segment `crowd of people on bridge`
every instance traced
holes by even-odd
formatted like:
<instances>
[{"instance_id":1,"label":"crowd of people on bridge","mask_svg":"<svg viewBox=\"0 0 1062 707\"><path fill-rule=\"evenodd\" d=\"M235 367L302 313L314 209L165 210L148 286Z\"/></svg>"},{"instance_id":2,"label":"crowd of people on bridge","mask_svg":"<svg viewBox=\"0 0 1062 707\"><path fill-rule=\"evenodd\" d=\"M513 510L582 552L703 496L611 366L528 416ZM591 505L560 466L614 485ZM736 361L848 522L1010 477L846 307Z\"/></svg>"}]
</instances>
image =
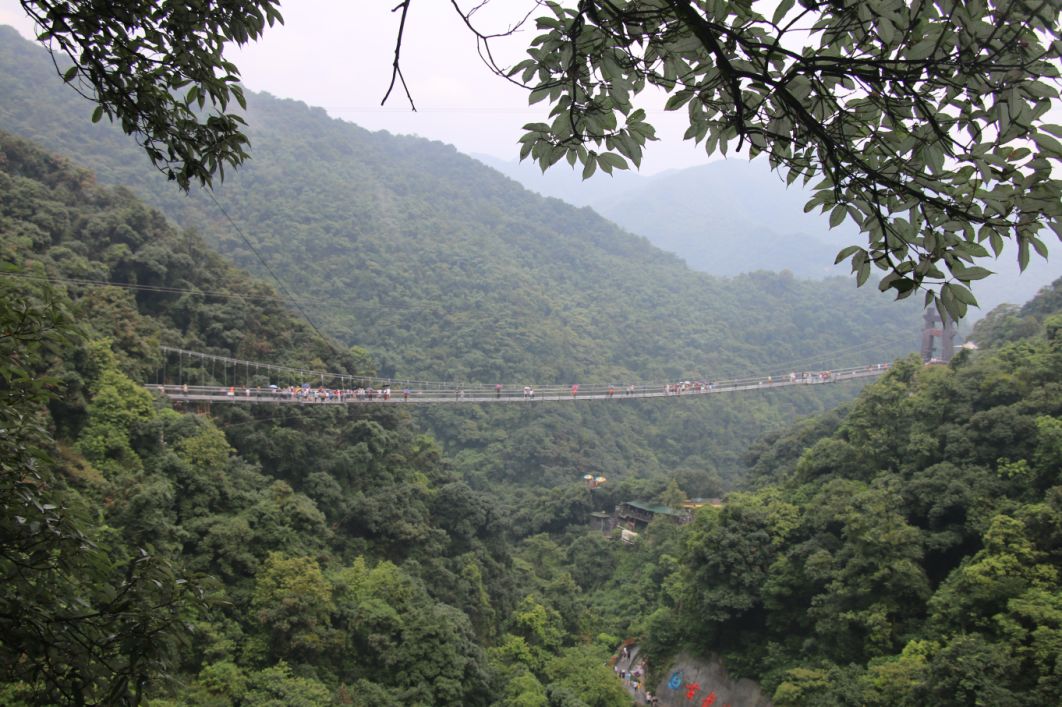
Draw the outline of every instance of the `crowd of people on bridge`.
<instances>
[{"instance_id":1,"label":"crowd of people on bridge","mask_svg":"<svg viewBox=\"0 0 1062 707\"><path fill-rule=\"evenodd\" d=\"M414 390L407 386L395 395L390 383L382 383L379 388L370 385L353 388L340 388L304 383L283 387L272 385L254 388L230 386L226 387L196 386L191 389L185 384L179 386L180 396L203 396L313 403L385 402L393 400L407 401L411 399L430 400L442 399L448 394L446 390ZM855 375L866 375L862 371L883 371L890 366L886 363L868 366L864 369L847 369L839 374L832 371L817 371L791 372L787 375L723 381L686 380L657 387L631 384L621 387L610 385L582 391L585 397L614 399L619 391L623 397L670 396L712 392L725 389L745 389L764 386L822 383ZM468 395L462 386L449 391L457 401L471 400L514 399L517 394L507 392L502 384L495 384L492 397L489 388L483 387ZM555 386L546 389L546 399L557 399L564 397L566 389L573 400L580 396L580 384L573 384L568 388ZM524 385L521 398L526 401L537 400L534 386ZM159 385L159 394L174 396L174 389Z\"/></svg>"}]
</instances>

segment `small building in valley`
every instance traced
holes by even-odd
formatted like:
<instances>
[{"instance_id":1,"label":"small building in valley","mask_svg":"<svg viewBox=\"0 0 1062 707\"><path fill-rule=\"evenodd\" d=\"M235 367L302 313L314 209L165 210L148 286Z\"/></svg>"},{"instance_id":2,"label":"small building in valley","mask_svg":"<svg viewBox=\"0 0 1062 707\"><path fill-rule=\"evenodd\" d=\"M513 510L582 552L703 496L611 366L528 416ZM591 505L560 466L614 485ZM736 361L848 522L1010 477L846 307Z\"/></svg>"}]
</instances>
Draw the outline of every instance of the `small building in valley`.
<instances>
[{"instance_id":1,"label":"small building in valley","mask_svg":"<svg viewBox=\"0 0 1062 707\"><path fill-rule=\"evenodd\" d=\"M643 529L656 517L666 517L680 524L689 522L692 513L688 510L676 510L665 505L655 504L639 501L627 501L618 505L615 512L616 524L631 531L637 532Z\"/></svg>"}]
</instances>

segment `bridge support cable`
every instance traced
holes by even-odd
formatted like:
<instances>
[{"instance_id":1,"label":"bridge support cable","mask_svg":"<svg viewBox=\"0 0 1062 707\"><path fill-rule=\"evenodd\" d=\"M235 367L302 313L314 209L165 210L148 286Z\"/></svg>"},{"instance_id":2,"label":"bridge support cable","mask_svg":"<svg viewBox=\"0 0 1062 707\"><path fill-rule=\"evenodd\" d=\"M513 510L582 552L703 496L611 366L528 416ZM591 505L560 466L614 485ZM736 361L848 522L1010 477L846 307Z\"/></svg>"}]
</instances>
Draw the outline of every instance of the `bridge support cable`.
<instances>
[{"instance_id":1,"label":"bridge support cable","mask_svg":"<svg viewBox=\"0 0 1062 707\"><path fill-rule=\"evenodd\" d=\"M450 381L431 381L407 379L397 379L380 376L360 376L349 373L287 366L165 346L160 346L164 358L177 357L180 362L176 379L165 375L159 382L164 385L215 385L221 387L240 387L244 388L273 385L280 387L309 385L341 389L376 386L389 386L393 388L413 388L438 391L457 389L461 384ZM245 375L241 380L238 374L242 367Z\"/></svg>"},{"instance_id":2,"label":"bridge support cable","mask_svg":"<svg viewBox=\"0 0 1062 707\"><path fill-rule=\"evenodd\" d=\"M882 363L813 372L807 371L744 377L735 379L689 380L673 383L647 383L531 386L522 384L464 384L451 382L399 380L291 367L169 347L161 347L164 355L160 380L151 389L175 401L280 404L396 404L523 403L611 400L695 396L725 393L761 391L803 385L817 385L878 377L888 370L890 364ZM169 378L168 356L177 356L177 379ZM223 368L221 381L215 376L218 363ZM241 365L244 371L243 381L238 376ZM231 380L227 371L232 366ZM205 375L209 364L210 376Z\"/></svg>"}]
</instances>

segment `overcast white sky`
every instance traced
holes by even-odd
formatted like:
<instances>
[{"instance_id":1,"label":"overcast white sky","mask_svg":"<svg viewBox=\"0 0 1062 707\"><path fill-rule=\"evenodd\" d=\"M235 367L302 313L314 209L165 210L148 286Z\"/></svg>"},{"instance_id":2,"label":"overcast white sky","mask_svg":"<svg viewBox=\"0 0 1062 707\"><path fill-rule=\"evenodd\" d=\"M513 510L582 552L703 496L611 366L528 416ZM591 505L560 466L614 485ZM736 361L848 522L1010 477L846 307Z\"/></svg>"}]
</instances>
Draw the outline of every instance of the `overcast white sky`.
<instances>
[{"instance_id":1,"label":"overcast white sky","mask_svg":"<svg viewBox=\"0 0 1062 707\"><path fill-rule=\"evenodd\" d=\"M419 112L413 113L399 87L384 107L379 106L389 83L399 13L390 12L398 0L300 0L281 5L286 24L268 29L261 41L230 53L229 57L240 69L246 87L325 108L331 116L354 122L368 129L418 135L452 144L465 153L483 153L507 160L516 160L522 124L547 120L545 103L528 108L525 91L491 74L478 58L474 38L465 28L447 0L419 0L411 4L402 51L402 67ZM682 140L684 114L675 115L648 109L661 140L649 146L641 170L644 175L708 162L702 149ZM482 17L483 29L497 31L522 14L519 8L528 6L527 0L506 0L494 3L495 15ZM0 23L13 25L29 38L35 33L16 0L0 0ZM501 46L501 60L510 64L523 59L523 50L534 35L533 27Z\"/></svg>"}]
</instances>

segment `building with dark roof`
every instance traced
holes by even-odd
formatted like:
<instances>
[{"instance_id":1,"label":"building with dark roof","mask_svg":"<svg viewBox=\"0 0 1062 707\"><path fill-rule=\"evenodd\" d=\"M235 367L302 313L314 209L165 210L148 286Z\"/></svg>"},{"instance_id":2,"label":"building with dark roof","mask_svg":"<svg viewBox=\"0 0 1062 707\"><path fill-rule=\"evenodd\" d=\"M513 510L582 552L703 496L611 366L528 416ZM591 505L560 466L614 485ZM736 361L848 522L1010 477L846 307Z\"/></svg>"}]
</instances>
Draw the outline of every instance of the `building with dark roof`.
<instances>
[{"instance_id":1,"label":"building with dark roof","mask_svg":"<svg viewBox=\"0 0 1062 707\"><path fill-rule=\"evenodd\" d=\"M686 510L677 510L661 504L652 504L640 501L627 501L617 505L615 513L617 524L632 531L639 531L643 529L656 517L666 517L680 524L688 522L691 518L691 513Z\"/></svg>"}]
</instances>

